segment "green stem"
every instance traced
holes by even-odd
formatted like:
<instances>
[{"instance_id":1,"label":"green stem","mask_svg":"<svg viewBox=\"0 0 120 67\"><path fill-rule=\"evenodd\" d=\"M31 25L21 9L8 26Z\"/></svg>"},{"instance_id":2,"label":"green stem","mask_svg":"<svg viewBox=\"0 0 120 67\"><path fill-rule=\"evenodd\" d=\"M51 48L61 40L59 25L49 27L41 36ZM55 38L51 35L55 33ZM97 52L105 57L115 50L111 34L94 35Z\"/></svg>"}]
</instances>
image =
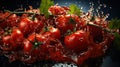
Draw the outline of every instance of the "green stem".
<instances>
[{"instance_id":1,"label":"green stem","mask_svg":"<svg viewBox=\"0 0 120 67\"><path fill-rule=\"evenodd\" d=\"M7 10L3 10L6 12L10 12L12 14L35 14L37 13L29 12L20 12L12 11L14 12Z\"/></svg>"}]
</instances>

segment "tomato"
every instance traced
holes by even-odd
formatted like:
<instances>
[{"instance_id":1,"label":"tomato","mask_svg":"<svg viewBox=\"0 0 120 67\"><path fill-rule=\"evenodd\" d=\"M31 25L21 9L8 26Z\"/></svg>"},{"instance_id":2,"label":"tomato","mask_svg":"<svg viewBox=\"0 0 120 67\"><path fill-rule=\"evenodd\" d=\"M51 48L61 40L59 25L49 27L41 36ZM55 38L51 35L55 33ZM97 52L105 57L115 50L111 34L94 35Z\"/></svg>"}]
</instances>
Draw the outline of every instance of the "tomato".
<instances>
[{"instance_id":1,"label":"tomato","mask_svg":"<svg viewBox=\"0 0 120 67\"><path fill-rule=\"evenodd\" d=\"M31 27L33 30L34 31L38 33L39 33L42 28L44 27L44 23L36 18L35 19L31 25Z\"/></svg>"},{"instance_id":2,"label":"tomato","mask_svg":"<svg viewBox=\"0 0 120 67\"><path fill-rule=\"evenodd\" d=\"M11 38L11 36L9 35L2 37L2 44L0 45L2 50L11 50L12 48L12 43L13 45Z\"/></svg>"},{"instance_id":3,"label":"tomato","mask_svg":"<svg viewBox=\"0 0 120 67\"><path fill-rule=\"evenodd\" d=\"M57 28L55 28L51 26L47 27L47 29L49 30L42 35L48 38L51 38L60 39L61 35L61 33L59 29Z\"/></svg>"},{"instance_id":4,"label":"tomato","mask_svg":"<svg viewBox=\"0 0 120 67\"><path fill-rule=\"evenodd\" d=\"M24 39L23 33L19 30L21 29L16 28L15 30L14 28L11 34L11 39L14 41L15 45L13 43L13 45L14 48L18 48L19 45L19 49L21 45L22 47L22 43Z\"/></svg>"},{"instance_id":5,"label":"tomato","mask_svg":"<svg viewBox=\"0 0 120 67\"><path fill-rule=\"evenodd\" d=\"M18 23L19 17L15 14L11 15L10 17L8 17L7 21L6 21L9 26L14 27L18 25Z\"/></svg>"},{"instance_id":6,"label":"tomato","mask_svg":"<svg viewBox=\"0 0 120 67\"><path fill-rule=\"evenodd\" d=\"M6 27L14 27L18 25L18 20L19 20L19 17L16 14L12 14L11 16L10 13L7 12L5 13L1 16L3 19L1 20L2 22L0 23L0 26L1 28L6 28ZM5 19L6 17L7 19ZM9 15L10 15L10 16Z\"/></svg>"},{"instance_id":7,"label":"tomato","mask_svg":"<svg viewBox=\"0 0 120 67\"><path fill-rule=\"evenodd\" d=\"M65 36L64 42L66 47L69 49L73 50L74 51L79 52L85 50L86 50L89 45L87 44L89 44L88 41L88 33L82 30L79 30L74 33L70 35Z\"/></svg>"},{"instance_id":8,"label":"tomato","mask_svg":"<svg viewBox=\"0 0 120 67\"><path fill-rule=\"evenodd\" d=\"M24 41L23 54L23 56L27 55L29 57L27 58L23 57L25 58L21 60L26 63L32 63L36 61L38 58L39 60L39 58L41 55L41 53L40 53L43 48L41 50L41 46L44 45L45 40L46 41L45 37L41 36L43 35L36 34L32 34L25 40ZM43 53L45 52L41 52ZM44 55L45 55L46 54L44 54Z\"/></svg>"},{"instance_id":9,"label":"tomato","mask_svg":"<svg viewBox=\"0 0 120 67\"><path fill-rule=\"evenodd\" d=\"M44 36L37 34L32 34L25 40L24 41L24 46L23 50L25 53L29 53L34 52L32 53L39 54L35 52L38 52L39 49L41 45L42 45L46 42L46 38Z\"/></svg>"},{"instance_id":10,"label":"tomato","mask_svg":"<svg viewBox=\"0 0 120 67\"><path fill-rule=\"evenodd\" d=\"M71 19L67 19L66 16L62 16L64 15L57 17L56 22L57 27L63 32L66 32L69 28L71 31L74 27L74 25L69 23L69 20Z\"/></svg>"},{"instance_id":11,"label":"tomato","mask_svg":"<svg viewBox=\"0 0 120 67\"><path fill-rule=\"evenodd\" d=\"M32 43L28 40L26 40L28 39L24 40L24 44L23 51L27 53L31 52L33 47Z\"/></svg>"},{"instance_id":12,"label":"tomato","mask_svg":"<svg viewBox=\"0 0 120 67\"><path fill-rule=\"evenodd\" d=\"M33 22L28 18L22 18L18 27L24 35L24 36L28 36L28 34L32 33L30 32L34 30L31 30L31 27L30 27Z\"/></svg>"},{"instance_id":13,"label":"tomato","mask_svg":"<svg viewBox=\"0 0 120 67\"><path fill-rule=\"evenodd\" d=\"M66 14L66 10L62 7L57 5L53 6L51 6L48 10L49 13L53 15L61 15Z\"/></svg>"},{"instance_id":14,"label":"tomato","mask_svg":"<svg viewBox=\"0 0 120 67\"><path fill-rule=\"evenodd\" d=\"M73 31L75 28L77 29L83 26L84 24L85 26L85 22L81 22L81 20L78 16L74 15L61 15L62 16L58 16L56 19L55 23L58 29L59 28L63 34L64 33L65 33L69 30Z\"/></svg>"}]
</instances>

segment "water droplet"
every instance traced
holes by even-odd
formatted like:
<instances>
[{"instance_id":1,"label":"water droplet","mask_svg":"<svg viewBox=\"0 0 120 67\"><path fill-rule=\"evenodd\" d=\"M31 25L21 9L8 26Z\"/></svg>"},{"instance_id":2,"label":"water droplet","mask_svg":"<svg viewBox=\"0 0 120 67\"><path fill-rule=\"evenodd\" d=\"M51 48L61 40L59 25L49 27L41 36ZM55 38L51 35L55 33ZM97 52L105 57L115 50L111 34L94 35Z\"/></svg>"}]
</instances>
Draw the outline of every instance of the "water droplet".
<instances>
[{"instance_id":1,"label":"water droplet","mask_svg":"<svg viewBox=\"0 0 120 67\"><path fill-rule=\"evenodd\" d=\"M102 6L102 4L98 5L101 6Z\"/></svg>"},{"instance_id":2,"label":"water droplet","mask_svg":"<svg viewBox=\"0 0 120 67\"><path fill-rule=\"evenodd\" d=\"M67 5L69 3L66 2L65 4Z\"/></svg>"},{"instance_id":3,"label":"water droplet","mask_svg":"<svg viewBox=\"0 0 120 67\"><path fill-rule=\"evenodd\" d=\"M83 7L80 8L83 9Z\"/></svg>"},{"instance_id":4,"label":"water droplet","mask_svg":"<svg viewBox=\"0 0 120 67\"><path fill-rule=\"evenodd\" d=\"M101 9L100 5L99 7L98 5L98 9Z\"/></svg>"},{"instance_id":5,"label":"water droplet","mask_svg":"<svg viewBox=\"0 0 120 67\"><path fill-rule=\"evenodd\" d=\"M103 7L106 8L107 7L106 4L103 4Z\"/></svg>"},{"instance_id":6,"label":"water droplet","mask_svg":"<svg viewBox=\"0 0 120 67\"><path fill-rule=\"evenodd\" d=\"M112 7L108 7L111 9L112 9Z\"/></svg>"}]
</instances>

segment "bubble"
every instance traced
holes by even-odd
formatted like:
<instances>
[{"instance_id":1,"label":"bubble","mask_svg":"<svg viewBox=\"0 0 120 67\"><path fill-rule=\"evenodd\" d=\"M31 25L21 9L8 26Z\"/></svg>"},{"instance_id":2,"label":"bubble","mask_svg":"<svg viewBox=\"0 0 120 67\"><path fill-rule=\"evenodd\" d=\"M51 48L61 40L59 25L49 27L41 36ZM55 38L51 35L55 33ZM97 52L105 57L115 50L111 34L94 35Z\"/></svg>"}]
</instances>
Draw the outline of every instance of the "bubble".
<instances>
[{"instance_id":1,"label":"bubble","mask_svg":"<svg viewBox=\"0 0 120 67\"><path fill-rule=\"evenodd\" d=\"M108 7L111 9L112 9L112 7Z\"/></svg>"},{"instance_id":2,"label":"bubble","mask_svg":"<svg viewBox=\"0 0 120 67\"><path fill-rule=\"evenodd\" d=\"M83 9L83 7L79 8L82 9Z\"/></svg>"},{"instance_id":3,"label":"bubble","mask_svg":"<svg viewBox=\"0 0 120 67\"><path fill-rule=\"evenodd\" d=\"M106 8L107 7L106 4L103 4L103 7Z\"/></svg>"},{"instance_id":4,"label":"bubble","mask_svg":"<svg viewBox=\"0 0 120 67\"><path fill-rule=\"evenodd\" d=\"M102 6L102 4L98 5L101 6Z\"/></svg>"}]
</instances>

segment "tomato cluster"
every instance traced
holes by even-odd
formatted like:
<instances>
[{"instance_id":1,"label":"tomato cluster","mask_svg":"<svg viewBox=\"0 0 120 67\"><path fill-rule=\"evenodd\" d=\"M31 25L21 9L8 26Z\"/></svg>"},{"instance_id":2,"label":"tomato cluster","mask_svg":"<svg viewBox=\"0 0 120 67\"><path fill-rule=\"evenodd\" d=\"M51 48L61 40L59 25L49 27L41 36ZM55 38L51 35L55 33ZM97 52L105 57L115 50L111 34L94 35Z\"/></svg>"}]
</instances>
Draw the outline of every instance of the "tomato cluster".
<instances>
[{"instance_id":1,"label":"tomato cluster","mask_svg":"<svg viewBox=\"0 0 120 67\"><path fill-rule=\"evenodd\" d=\"M65 12L69 10L69 9L65 7L56 6L52 6L49 10L53 15L52 14L49 18L45 18L45 16L40 14L32 14L34 15L24 14L24 13L21 15L12 14L9 12L1 12L0 15L0 50L3 52L0 54L3 54L8 57L10 61L20 60L26 63L33 63L37 61L46 61L51 60L57 62L71 62L81 65L86 59L99 57L104 55L106 48L108 48L109 42L107 41L111 40L111 35L106 32L101 28L103 25L100 24L95 21L89 21L93 24L100 26L102 26L100 28L96 26L92 25L87 25L86 19L76 15L70 15ZM102 28L107 28L107 25L106 23L104 27Z\"/></svg>"}]
</instances>

